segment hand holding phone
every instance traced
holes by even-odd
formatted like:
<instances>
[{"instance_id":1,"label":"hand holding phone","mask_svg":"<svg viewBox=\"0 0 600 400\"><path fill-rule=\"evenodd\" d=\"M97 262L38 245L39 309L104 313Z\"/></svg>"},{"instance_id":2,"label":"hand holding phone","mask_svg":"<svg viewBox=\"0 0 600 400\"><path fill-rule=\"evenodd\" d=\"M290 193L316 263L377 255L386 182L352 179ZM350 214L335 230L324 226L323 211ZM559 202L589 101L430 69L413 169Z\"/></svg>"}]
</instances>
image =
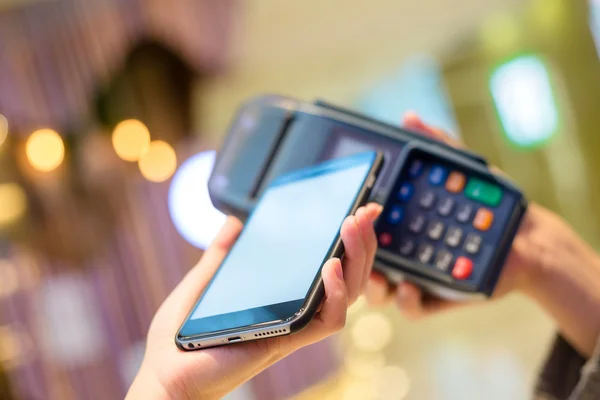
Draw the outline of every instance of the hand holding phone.
<instances>
[{"instance_id":1,"label":"hand holding phone","mask_svg":"<svg viewBox=\"0 0 600 400\"><path fill-rule=\"evenodd\" d=\"M357 209L354 216L346 217L339 233L346 252L342 263L339 258L330 258L319 271L319 279L323 281L324 295L320 310L309 322L307 328L293 335L270 337L250 343L240 343L188 353L182 351L173 344L173 338L181 324L209 284L236 242L242 230L242 224L237 219L230 217L197 266L193 268L166 300L155 315L149 330L147 348L142 366L128 394L128 398L152 398L163 395L175 398L186 397L204 397L219 398L274 363L300 348L324 339L344 327L347 306L363 291L369 276L377 245L373 225L381 210L381 206L373 203ZM283 271L290 264L282 258L279 264Z\"/></svg>"},{"instance_id":2,"label":"hand holding phone","mask_svg":"<svg viewBox=\"0 0 600 400\"><path fill-rule=\"evenodd\" d=\"M344 251L340 235L340 229L345 218L353 213L368 199L383 162L381 153L368 152L330 161L282 175L270 184L247 221L238 241L224 260L218 271L182 325L175 342L183 350L193 350L290 334L304 328L313 317L323 298L323 284L320 274L322 265L332 257L341 257Z\"/></svg>"},{"instance_id":3,"label":"hand holding phone","mask_svg":"<svg viewBox=\"0 0 600 400\"><path fill-rule=\"evenodd\" d=\"M332 259L324 265L322 272L325 289L325 298L320 312L303 331L293 335L268 338L260 341L207 349L194 352L183 352L174 345L173 338L188 312L210 281L242 230L242 223L234 217L229 218L199 263L191 270L160 307L151 324L148 335L145 357L139 372L128 394L127 399L147 398L160 398L162 394L175 398L220 398L264 369L297 350L328 337L343 327L350 298L356 298L362 291L368 279L376 248L376 240L373 228L373 222L382 210L379 205L372 203L357 210L356 216L348 217L342 227L341 234L346 250L346 255L341 266L339 259ZM344 279L337 278L341 267ZM285 268L285 260L280 265Z\"/></svg>"}]
</instances>

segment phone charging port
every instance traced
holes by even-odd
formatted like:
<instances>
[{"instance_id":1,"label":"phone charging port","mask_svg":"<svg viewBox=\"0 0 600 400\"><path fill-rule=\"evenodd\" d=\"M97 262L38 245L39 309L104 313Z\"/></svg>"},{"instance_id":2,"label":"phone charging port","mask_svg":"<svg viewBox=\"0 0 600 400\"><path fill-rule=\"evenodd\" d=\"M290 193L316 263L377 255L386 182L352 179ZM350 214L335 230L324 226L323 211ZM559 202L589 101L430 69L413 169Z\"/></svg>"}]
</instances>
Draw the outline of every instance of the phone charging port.
<instances>
[{"instance_id":1,"label":"phone charging port","mask_svg":"<svg viewBox=\"0 0 600 400\"><path fill-rule=\"evenodd\" d=\"M242 340L240 336L235 336L237 337L232 337L228 338L228 342L235 342L240 341Z\"/></svg>"}]
</instances>

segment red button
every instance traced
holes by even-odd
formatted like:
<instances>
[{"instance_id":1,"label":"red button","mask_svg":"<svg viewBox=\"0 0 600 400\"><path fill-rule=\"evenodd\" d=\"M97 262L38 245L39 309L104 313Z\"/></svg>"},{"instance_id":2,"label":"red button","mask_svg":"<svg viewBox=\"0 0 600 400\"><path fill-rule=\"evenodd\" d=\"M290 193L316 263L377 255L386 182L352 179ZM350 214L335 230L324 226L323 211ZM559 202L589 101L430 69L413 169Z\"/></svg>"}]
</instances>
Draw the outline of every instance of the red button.
<instances>
[{"instance_id":1,"label":"red button","mask_svg":"<svg viewBox=\"0 0 600 400\"><path fill-rule=\"evenodd\" d=\"M388 246L391 244L392 240L392 235L388 233L382 233L379 237L379 242L381 246Z\"/></svg>"},{"instance_id":2,"label":"red button","mask_svg":"<svg viewBox=\"0 0 600 400\"><path fill-rule=\"evenodd\" d=\"M473 261L466 257L457 257L454 267L452 271L452 275L455 279L464 280L470 277L473 269Z\"/></svg>"}]
</instances>

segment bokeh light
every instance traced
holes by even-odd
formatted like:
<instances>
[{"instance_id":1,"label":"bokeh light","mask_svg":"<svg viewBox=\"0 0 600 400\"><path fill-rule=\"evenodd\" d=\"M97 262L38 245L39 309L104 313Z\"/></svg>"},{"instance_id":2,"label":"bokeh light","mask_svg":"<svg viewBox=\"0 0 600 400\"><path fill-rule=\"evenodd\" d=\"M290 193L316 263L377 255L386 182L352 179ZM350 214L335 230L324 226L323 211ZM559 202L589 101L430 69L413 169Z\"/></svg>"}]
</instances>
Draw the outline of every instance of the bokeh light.
<instances>
[{"instance_id":1,"label":"bokeh light","mask_svg":"<svg viewBox=\"0 0 600 400\"><path fill-rule=\"evenodd\" d=\"M7 260L0 260L0 298L7 297L13 294L18 290L19 286L19 278L17 270L15 265Z\"/></svg>"},{"instance_id":2,"label":"bokeh light","mask_svg":"<svg viewBox=\"0 0 600 400\"><path fill-rule=\"evenodd\" d=\"M169 143L159 140L151 141L149 148L141 157L139 161L139 167L142 174L147 180L154 182L161 182L165 181L171 177L177 168L177 159L175 151Z\"/></svg>"},{"instance_id":3,"label":"bokeh light","mask_svg":"<svg viewBox=\"0 0 600 400\"><path fill-rule=\"evenodd\" d=\"M346 354L345 363L344 365L347 372L355 378L369 379L377 375L383 368L385 366L386 360L384 353L368 353L359 351L351 348Z\"/></svg>"},{"instance_id":4,"label":"bokeh light","mask_svg":"<svg viewBox=\"0 0 600 400\"><path fill-rule=\"evenodd\" d=\"M133 119L120 122L115 128L112 135L112 141L115 151L120 158L127 161L138 161L141 157L150 148L150 133L147 127L141 121Z\"/></svg>"},{"instance_id":5,"label":"bokeh light","mask_svg":"<svg viewBox=\"0 0 600 400\"><path fill-rule=\"evenodd\" d=\"M376 398L376 392L373 386L368 383L364 382L357 381L350 384L345 390L342 399L345 400L370 400Z\"/></svg>"},{"instance_id":6,"label":"bokeh light","mask_svg":"<svg viewBox=\"0 0 600 400\"><path fill-rule=\"evenodd\" d=\"M0 326L0 362L4 363L9 362L14 359L18 357L19 353L19 342L18 338L16 334L12 329L7 326Z\"/></svg>"},{"instance_id":7,"label":"bokeh light","mask_svg":"<svg viewBox=\"0 0 600 400\"><path fill-rule=\"evenodd\" d=\"M391 323L387 317L380 313L369 313L359 317L355 323L352 329L351 335L354 347L360 350L370 352L377 352L382 350L388 345L392 338L392 328Z\"/></svg>"},{"instance_id":8,"label":"bokeh light","mask_svg":"<svg viewBox=\"0 0 600 400\"><path fill-rule=\"evenodd\" d=\"M354 304L351 305L348 309L347 314L348 316L352 316L356 315L361 312L364 308L366 304L366 300L364 296L359 296L361 297L358 297Z\"/></svg>"},{"instance_id":9,"label":"bokeh light","mask_svg":"<svg viewBox=\"0 0 600 400\"><path fill-rule=\"evenodd\" d=\"M14 326L4 325L6 326L0 326L0 364L8 368L16 367L28 361L28 355L31 355L32 343L29 335L21 329L18 329Z\"/></svg>"},{"instance_id":10,"label":"bokeh light","mask_svg":"<svg viewBox=\"0 0 600 400\"><path fill-rule=\"evenodd\" d=\"M375 387L377 394L377 398L383 400L401 400L406 398L410 390L410 380L405 370L397 366L385 366L375 378Z\"/></svg>"},{"instance_id":11,"label":"bokeh light","mask_svg":"<svg viewBox=\"0 0 600 400\"><path fill-rule=\"evenodd\" d=\"M4 115L0 114L0 146L3 144L6 139L8 135L8 131L9 127L8 125L8 121Z\"/></svg>"},{"instance_id":12,"label":"bokeh light","mask_svg":"<svg viewBox=\"0 0 600 400\"><path fill-rule=\"evenodd\" d=\"M17 183L2 183L0 186L0 228L10 225L20 219L25 213L27 206L27 201L25 192Z\"/></svg>"},{"instance_id":13,"label":"bokeh light","mask_svg":"<svg viewBox=\"0 0 600 400\"><path fill-rule=\"evenodd\" d=\"M198 248L206 249L216 235L226 219L226 215L214 208L209 196L207 185L217 154L212 150L194 155L182 164L173 178L169 191L169 209L174 225L183 238Z\"/></svg>"},{"instance_id":14,"label":"bokeh light","mask_svg":"<svg viewBox=\"0 0 600 400\"><path fill-rule=\"evenodd\" d=\"M548 69L542 59L535 55L525 55L513 59L498 66L493 70L490 81L490 89L502 128L510 141L520 147L535 147L548 141L559 129L559 116Z\"/></svg>"},{"instance_id":15,"label":"bokeh light","mask_svg":"<svg viewBox=\"0 0 600 400\"><path fill-rule=\"evenodd\" d=\"M42 129L34 132L28 139L26 145L26 151L27 157L30 163L36 170L44 172L49 172L57 168L63 162L65 151L63 140L57 132L51 129Z\"/></svg>"}]
</instances>

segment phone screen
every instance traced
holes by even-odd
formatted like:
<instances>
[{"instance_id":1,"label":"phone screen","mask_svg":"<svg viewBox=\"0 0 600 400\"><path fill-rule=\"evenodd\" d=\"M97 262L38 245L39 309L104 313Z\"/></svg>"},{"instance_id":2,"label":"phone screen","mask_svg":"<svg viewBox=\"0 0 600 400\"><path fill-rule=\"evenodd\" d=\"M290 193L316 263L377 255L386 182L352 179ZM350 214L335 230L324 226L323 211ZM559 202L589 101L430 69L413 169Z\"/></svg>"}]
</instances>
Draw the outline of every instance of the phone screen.
<instances>
[{"instance_id":1,"label":"phone screen","mask_svg":"<svg viewBox=\"0 0 600 400\"><path fill-rule=\"evenodd\" d=\"M341 225L353 206L371 169L376 153L370 152L330 161L315 167L286 175L274 181L262 195L238 239L199 301L179 334L186 336L282 319L292 316L301 306L339 234Z\"/></svg>"}]
</instances>

